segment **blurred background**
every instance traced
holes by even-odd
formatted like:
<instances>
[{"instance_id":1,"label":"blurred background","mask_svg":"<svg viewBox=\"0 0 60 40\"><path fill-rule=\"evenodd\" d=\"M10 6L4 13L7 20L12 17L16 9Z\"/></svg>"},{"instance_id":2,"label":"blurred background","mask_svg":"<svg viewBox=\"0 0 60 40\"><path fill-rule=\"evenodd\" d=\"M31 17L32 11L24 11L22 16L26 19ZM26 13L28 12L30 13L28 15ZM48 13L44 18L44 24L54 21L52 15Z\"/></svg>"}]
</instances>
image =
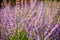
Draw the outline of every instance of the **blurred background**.
<instances>
[{"instance_id":1,"label":"blurred background","mask_svg":"<svg viewBox=\"0 0 60 40\"><path fill-rule=\"evenodd\" d=\"M7 5L10 1L10 3L12 6L16 5L16 0L4 0L0 0L0 9L3 4L4 6L4 3L6 1ZM23 4L25 4L25 1L28 3L31 1L29 0L23 0ZM54 2L55 1L60 2L60 0L48 0ZM38 2L42 1L46 1L44 0L38 0ZM21 3L21 0L17 0L20 1Z\"/></svg>"}]
</instances>

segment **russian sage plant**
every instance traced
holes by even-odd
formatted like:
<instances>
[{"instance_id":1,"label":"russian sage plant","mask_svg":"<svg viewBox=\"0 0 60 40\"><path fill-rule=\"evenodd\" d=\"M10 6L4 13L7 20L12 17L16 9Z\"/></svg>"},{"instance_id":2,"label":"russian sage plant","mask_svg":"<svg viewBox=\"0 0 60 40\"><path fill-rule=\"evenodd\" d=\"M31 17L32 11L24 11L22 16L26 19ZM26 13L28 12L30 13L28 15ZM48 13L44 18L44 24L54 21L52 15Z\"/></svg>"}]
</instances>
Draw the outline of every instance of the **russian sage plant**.
<instances>
[{"instance_id":1,"label":"russian sage plant","mask_svg":"<svg viewBox=\"0 0 60 40\"><path fill-rule=\"evenodd\" d=\"M60 38L59 34L60 36L59 32L60 34L60 32L59 28L60 30L60 2L58 2L55 0L56 1L50 0L3 0L3 2L1 2L0 15L0 40L59 40Z\"/></svg>"}]
</instances>

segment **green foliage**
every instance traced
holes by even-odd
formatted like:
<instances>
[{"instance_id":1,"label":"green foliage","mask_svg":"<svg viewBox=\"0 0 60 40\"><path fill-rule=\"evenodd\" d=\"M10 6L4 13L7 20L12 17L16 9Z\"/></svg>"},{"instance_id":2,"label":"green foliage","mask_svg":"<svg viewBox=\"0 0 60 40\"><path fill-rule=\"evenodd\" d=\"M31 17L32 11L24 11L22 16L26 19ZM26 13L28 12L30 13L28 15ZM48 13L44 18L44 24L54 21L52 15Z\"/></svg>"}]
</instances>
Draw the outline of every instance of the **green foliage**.
<instances>
[{"instance_id":1,"label":"green foliage","mask_svg":"<svg viewBox=\"0 0 60 40\"><path fill-rule=\"evenodd\" d=\"M44 37L42 32L40 32L40 34L41 40L44 40Z\"/></svg>"},{"instance_id":2,"label":"green foliage","mask_svg":"<svg viewBox=\"0 0 60 40\"><path fill-rule=\"evenodd\" d=\"M60 13L58 13L54 20L54 22L57 22L58 20L59 17L60 19Z\"/></svg>"},{"instance_id":3,"label":"green foliage","mask_svg":"<svg viewBox=\"0 0 60 40\"><path fill-rule=\"evenodd\" d=\"M18 35L18 33L9 35L8 38L8 40L28 40L27 33L22 31L21 32L20 31Z\"/></svg>"}]
</instances>

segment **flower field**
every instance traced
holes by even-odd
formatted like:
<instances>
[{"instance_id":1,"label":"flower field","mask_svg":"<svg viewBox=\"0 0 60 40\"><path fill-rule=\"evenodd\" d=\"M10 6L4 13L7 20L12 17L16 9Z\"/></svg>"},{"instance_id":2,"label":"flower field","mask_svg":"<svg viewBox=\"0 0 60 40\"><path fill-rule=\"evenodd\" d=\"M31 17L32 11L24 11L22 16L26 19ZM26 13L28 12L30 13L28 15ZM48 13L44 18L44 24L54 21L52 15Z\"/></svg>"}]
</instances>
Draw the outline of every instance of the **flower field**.
<instances>
[{"instance_id":1,"label":"flower field","mask_svg":"<svg viewBox=\"0 0 60 40\"><path fill-rule=\"evenodd\" d=\"M60 1L58 0L59 1L53 0L54 1L50 0L52 1L46 0L1 0L0 5L1 6L0 9L0 40L60 40Z\"/></svg>"}]
</instances>

